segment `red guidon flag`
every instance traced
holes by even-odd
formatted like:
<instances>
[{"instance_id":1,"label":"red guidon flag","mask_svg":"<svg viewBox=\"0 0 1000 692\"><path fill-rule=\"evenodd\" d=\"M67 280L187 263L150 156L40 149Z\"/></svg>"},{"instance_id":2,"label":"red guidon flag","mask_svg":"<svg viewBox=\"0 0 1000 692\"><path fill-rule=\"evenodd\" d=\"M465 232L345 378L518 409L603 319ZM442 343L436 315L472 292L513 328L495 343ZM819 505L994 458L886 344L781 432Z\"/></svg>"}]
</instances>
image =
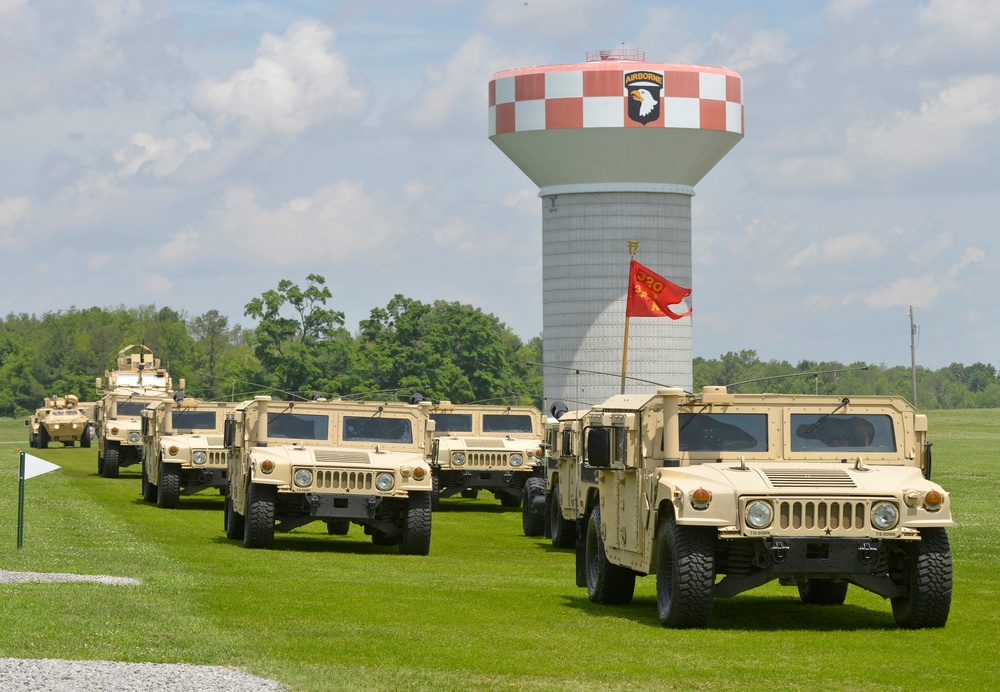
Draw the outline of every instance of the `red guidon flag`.
<instances>
[{"instance_id":1,"label":"red guidon flag","mask_svg":"<svg viewBox=\"0 0 1000 692\"><path fill-rule=\"evenodd\" d=\"M676 320L691 314L692 310L681 313L672 312L667 306L677 304L692 293L691 289L679 286L658 275L632 259L630 265L629 292L627 299L626 315L640 317L669 317Z\"/></svg>"}]
</instances>

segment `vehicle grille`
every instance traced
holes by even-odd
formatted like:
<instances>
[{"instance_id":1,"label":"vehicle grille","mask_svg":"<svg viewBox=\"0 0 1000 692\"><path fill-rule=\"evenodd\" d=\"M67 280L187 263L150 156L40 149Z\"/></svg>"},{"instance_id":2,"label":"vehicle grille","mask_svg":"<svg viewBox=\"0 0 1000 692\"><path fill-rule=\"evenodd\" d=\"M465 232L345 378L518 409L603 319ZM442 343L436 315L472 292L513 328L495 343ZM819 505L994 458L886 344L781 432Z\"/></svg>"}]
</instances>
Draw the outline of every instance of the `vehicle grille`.
<instances>
[{"instance_id":1,"label":"vehicle grille","mask_svg":"<svg viewBox=\"0 0 1000 692\"><path fill-rule=\"evenodd\" d=\"M870 501L863 500L781 499L776 502L776 526L784 533L794 534L798 532L805 534L813 534L817 531L831 530L843 534L865 534L869 532L868 520Z\"/></svg>"},{"instance_id":2,"label":"vehicle grille","mask_svg":"<svg viewBox=\"0 0 1000 692\"><path fill-rule=\"evenodd\" d=\"M226 466L228 461L228 452L221 450L212 451L211 450L207 452L207 464L214 466Z\"/></svg>"},{"instance_id":3,"label":"vehicle grille","mask_svg":"<svg viewBox=\"0 0 1000 692\"><path fill-rule=\"evenodd\" d=\"M852 477L846 471L835 469L763 469L764 474L773 487L778 488L813 487L839 487L852 488L857 487Z\"/></svg>"},{"instance_id":4,"label":"vehicle grille","mask_svg":"<svg viewBox=\"0 0 1000 692\"><path fill-rule=\"evenodd\" d=\"M329 470L320 470L314 471L314 478L313 487L318 489L339 490L373 490L374 484L375 472L365 471Z\"/></svg>"},{"instance_id":5,"label":"vehicle grille","mask_svg":"<svg viewBox=\"0 0 1000 692\"><path fill-rule=\"evenodd\" d=\"M363 451L343 450L318 450L314 451L314 459L319 463L324 463L347 464L353 465L360 464L370 464L370 458L367 452Z\"/></svg>"},{"instance_id":6,"label":"vehicle grille","mask_svg":"<svg viewBox=\"0 0 1000 692\"><path fill-rule=\"evenodd\" d=\"M486 468L505 467L509 465L509 461L510 453L478 452L468 452L466 454L468 467Z\"/></svg>"}]
</instances>

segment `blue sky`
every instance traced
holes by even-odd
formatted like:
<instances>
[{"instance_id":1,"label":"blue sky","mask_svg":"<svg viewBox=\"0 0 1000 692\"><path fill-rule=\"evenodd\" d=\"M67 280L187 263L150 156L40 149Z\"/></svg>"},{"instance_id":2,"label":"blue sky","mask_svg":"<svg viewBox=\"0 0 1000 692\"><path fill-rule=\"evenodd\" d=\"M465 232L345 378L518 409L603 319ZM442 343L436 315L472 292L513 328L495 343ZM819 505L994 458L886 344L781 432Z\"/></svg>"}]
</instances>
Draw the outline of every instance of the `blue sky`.
<instances>
[{"instance_id":1,"label":"blue sky","mask_svg":"<svg viewBox=\"0 0 1000 692\"><path fill-rule=\"evenodd\" d=\"M303 284L308 273L323 274L350 329L397 293L424 301L461 301L494 313L525 340L541 332L541 221L536 187L487 140L487 84L493 72L521 66L582 62L588 50L622 46L643 50L651 62L699 63L733 68L744 78L746 136L697 187L693 205L693 326L695 355L709 358L751 348L763 359L909 364L909 305L919 325L918 363L935 369L953 362L1000 362L1000 326L997 218L1000 181L1000 3L973 0L653 3L606 0L370 2L170 2L158 0L0 1L0 252L6 260L0 284L0 313L37 313L95 306L166 305L195 317L213 308L244 325L243 305L284 278Z\"/></svg>"}]
</instances>

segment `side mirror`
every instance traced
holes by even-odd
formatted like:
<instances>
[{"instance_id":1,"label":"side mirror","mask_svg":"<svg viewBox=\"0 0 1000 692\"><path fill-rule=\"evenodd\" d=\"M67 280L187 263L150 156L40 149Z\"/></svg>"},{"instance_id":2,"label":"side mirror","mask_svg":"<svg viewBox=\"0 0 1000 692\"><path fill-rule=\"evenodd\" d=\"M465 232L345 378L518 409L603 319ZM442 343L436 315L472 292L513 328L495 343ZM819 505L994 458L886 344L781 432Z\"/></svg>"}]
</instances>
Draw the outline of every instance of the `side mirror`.
<instances>
[{"instance_id":1,"label":"side mirror","mask_svg":"<svg viewBox=\"0 0 1000 692\"><path fill-rule=\"evenodd\" d=\"M143 415L141 421L141 433L144 438L149 436L149 415Z\"/></svg>"},{"instance_id":2,"label":"side mirror","mask_svg":"<svg viewBox=\"0 0 1000 692\"><path fill-rule=\"evenodd\" d=\"M610 442L610 431L606 428L592 428L588 431L587 440L587 461L591 466L598 467L607 467L611 465Z\"/></svg>"},{"instance_id":3,"label":"side mirror","mask_svg":"<svg viewBox=\"0 0 1000 692\"><path fill-rule=\"evenodd\" d=\"M573 452L571 443L572 439L572 430L562 430L561 447L561 456L571 456Z\"/></svg>"},{"instance_id":4,"label":"side mirror","mask_svg":"<svg viewBox=\"0 0 1000 692\"><path fill-rule=\"evenodd\" d=\"M228 418L224 421L223 442L224 446L228 448L233 447L235 440L235 420L232 418Z\"/></svg>"}]
</instances>

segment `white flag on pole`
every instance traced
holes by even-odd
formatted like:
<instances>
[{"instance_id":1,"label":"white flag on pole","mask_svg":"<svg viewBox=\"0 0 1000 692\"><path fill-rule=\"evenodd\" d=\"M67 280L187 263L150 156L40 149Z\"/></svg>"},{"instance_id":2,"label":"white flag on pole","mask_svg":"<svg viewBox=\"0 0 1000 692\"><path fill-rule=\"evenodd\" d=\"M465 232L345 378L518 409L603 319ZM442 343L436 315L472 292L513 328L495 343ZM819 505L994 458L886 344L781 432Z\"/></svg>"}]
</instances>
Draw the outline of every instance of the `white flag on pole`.
<instances>
[{"instance_id":1,"label":"white flag on pole","mask_svg":"<svg viewBox=\"0 0 1000 692\"><path fill-rule=\"evenodd\" d=\"M59 466L29 454L25 453L24 479L27 479L47 473L60 468Z\"/></svg>"}]
</instances>

